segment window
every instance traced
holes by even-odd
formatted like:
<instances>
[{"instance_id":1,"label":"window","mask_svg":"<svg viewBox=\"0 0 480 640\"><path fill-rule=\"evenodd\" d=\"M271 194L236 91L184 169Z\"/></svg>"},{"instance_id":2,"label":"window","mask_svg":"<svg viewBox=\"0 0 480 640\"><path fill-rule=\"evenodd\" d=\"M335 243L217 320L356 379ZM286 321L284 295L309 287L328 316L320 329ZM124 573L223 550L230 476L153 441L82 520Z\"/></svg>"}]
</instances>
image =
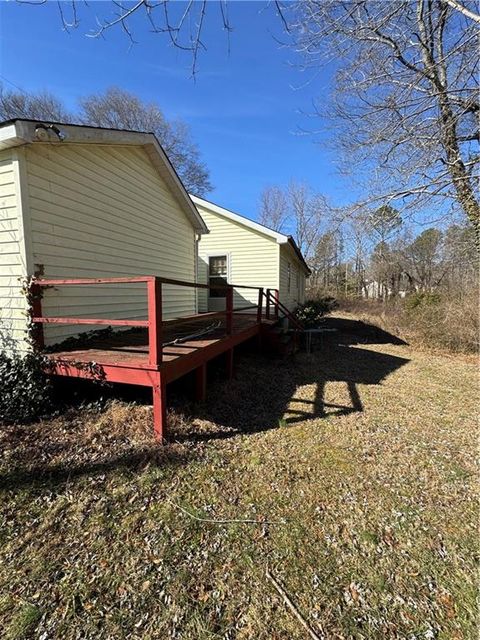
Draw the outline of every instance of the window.
<instances>
[{"instance_id":1,"label":"window","mask_svg":"<svg viewBox=\"0 0 480 640\"><path fill-rule=\"evenodd\" d=\"M292 264L288 263L287 268L287 290L289 294L291 291L291 265Z\"/></svg>"},{"instance_id":2,"label":"window","mask_svg":"<svg viewBox=\"0 0 480 640\"><path fill-rule=\"evenodd\" d=\"M228 274L227 255L221 256L213 256L209 257L209 285L223 285L227 283ZM209 289L209 295L213 298L226 298L226 290L218 289Z\"/></svg>"}]
</instances>

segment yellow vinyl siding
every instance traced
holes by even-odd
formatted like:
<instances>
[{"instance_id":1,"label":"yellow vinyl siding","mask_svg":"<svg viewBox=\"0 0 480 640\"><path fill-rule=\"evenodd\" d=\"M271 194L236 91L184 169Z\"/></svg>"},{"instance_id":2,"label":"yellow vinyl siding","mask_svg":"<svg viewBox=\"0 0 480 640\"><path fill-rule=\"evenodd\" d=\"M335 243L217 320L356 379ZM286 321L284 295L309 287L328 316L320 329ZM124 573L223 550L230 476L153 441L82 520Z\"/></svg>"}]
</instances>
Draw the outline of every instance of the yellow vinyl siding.
<instances>
[{"instance_id":1,"label":"yellow vinyl siding","mask_svg":"<svg viewBox=\"0 0 480 640\"><path fill-rule=\"evenodd\" d=\"M189 281L195 281L195 234L191 223L141 147L76 144L35 144L26 149L29 212L31 228L34 268L50 278L108 277L146 275L155 275ZM133 285L98 285L94 287L63 287L57 290L46 290L43 302L45 312L51 315L124 319L144 319L147 313L145 284ZM165 286L163 300L164 317L169 318L195 313L195 294L193 289ZM53 325L46 327L46 344L54 343L80 331L78 326Z\"/></svg>"},{"instance_id":2,"label":"yellow vinyl siding","mask_svg":"<svg viewBox=\"0 0 480 640\"><path fill-rule=\"evenodd\" d=\"M265 288L278 288L278 245L276 240L214 212L204 206L196 205L209 230L209 234L203 235L199 243L199 265L198 272L199 282L208 283L208 257L215 255L228 255L228 282L239 285L261 286ZM258 303L258 292L252 289L235 291L234 306L239 307ZM199 311L208 311L207 292L202 289L199 293Z\"/></svg>"},{"instance_id":3,"label":"yellow vinyl siding","mask_svg":"<svg viewBox=\"0 0 480 640\"><path fill-rule=\"evenodd\" d=\"M280 281L279 294L281 302L291 310L295 309L296 306L304 301L305 287L305 271L292 248L287 243L280 246ZM288 285L288 266L290 264L291 274L290 291Z\"/></svg>"},{"instance_id":4,"label":"yellow vinyl siding","mask_svg":"<svg viewBox=\"0 0 480 640\"><path fill-rule=\"evenodd\" d=\"M25 341L27 325L26 316L27 305L25 297L21 292L22 284L21 280L26 276L25 251L23 241L23 228L20 207L20 197L18 185L18 162L12 150L0 151L0 351L12 352L26 349Z\"/></svg>"}]
</instances>

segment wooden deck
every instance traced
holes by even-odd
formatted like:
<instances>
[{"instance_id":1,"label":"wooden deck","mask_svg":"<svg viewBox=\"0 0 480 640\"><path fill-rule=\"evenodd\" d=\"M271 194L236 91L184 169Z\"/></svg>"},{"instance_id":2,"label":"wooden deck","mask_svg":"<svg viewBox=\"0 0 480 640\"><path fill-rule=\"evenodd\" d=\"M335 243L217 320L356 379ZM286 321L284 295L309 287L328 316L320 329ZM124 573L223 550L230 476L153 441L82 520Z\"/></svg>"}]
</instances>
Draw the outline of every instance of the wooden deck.
<instances>
[{"instance_id":1,"label":"wooden deck","mask_svg":"<svg viewBox=\"0 0 480 640\"><path fill-rule=\"evenodd\" d=\"M172 324L163 333L162 362L152 366L149 361L149 345L148 332L143 329L116 332L110 335L91 339L80 347L72 346L67 349L53 350L48 354L55 374L77 377L94 378L103 378L113 382L125 382L125 369L139 369L137 384L152 384L148 371L162 372L166 384L197 368L202 362L206 362L231 349L237 345L259 334L262 325L271 325L274 321L263 319L259 324L254 314L234 314L231 333L227 335L224 321L213 321L209 319L200 319L176 325ZM127 379L132 383L130 371ZM204 335L193 336L205 331Z\"/></svg>"},{"instance_id":2,"label":"wooden deck","mask_svg":"<svg viewBox=\"0 0 480 640\"><path fill-rule=\"evenodd\" d=\"M234 348L239 344L261 334L262 330L276 322L280 311L294 323L299 324L278 299L278 290L246 285L215 285L186 282L155 276L86 279L37 279L31 284L30 297L32 309L32 321L36 327L36 341L41 349L44 345L43 326L54 323L63 324L118 327L117 331L98 334L97 338L81 338L48 353L49 361L48 372L56 375L152 387L155 436L162 440L166 435L166 385L191 371L195 371L196 399L204 400L206 392L206 368L209 361L225 353L228 377L232 376ZM42 314L42 287L55 287L111 284L144 283L146 287L148 319L138 320L98 318L49 317ZM167 284L179 287L225 290L225 311L200 314L174 320L164 319L162 312L162 286ZM259 298L257 303L233 309L234 289L254 289Z\"/></svg>"}]
</instances>

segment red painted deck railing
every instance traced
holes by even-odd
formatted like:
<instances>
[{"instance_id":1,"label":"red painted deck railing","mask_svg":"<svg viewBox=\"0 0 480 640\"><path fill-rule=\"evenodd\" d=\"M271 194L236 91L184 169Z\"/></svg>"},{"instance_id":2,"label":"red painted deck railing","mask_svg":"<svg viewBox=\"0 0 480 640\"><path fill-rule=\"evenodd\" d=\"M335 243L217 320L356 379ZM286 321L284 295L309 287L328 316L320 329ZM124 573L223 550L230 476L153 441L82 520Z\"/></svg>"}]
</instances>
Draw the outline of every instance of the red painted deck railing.
<instances>
[{"instance_id":1,"label":"red painted deck railing","mask_svg":"<svg viewBox=\"0 0 480 640\"><path fill-rule=\"evenodd\" d=\"M35 279L31 286L33 316L31 321L40 326L36 336L38 347L43 347L43 332L41 328L44 324L99 325L147 328L148 332L149 356L149 364L154 367L161 364L163 351L162 328L171 323L179 324L202 318L225 316L225 326L227 335L232 334L234 313L255 309L258 323L262 320L264 297L266 302L266 318L270 319L272 308L275 318L279 318L279 307L285 315L291 316L290 312L278 300L278 290L246 285L236 285L232 284L220 285L201 284L154 276L142 276L138 277L48 279ZM113 284L132 284L135 283L146 283L148 320L123 320L103 318L48 317L42 314L42 289L48 287ZM162 311L163 285L169 285L199 289L226 290L226 302L224 311L202 313L164 321ZM234 308L234 289L251 289L259 291L257 304Z\"/></svg>"},{"instance_id":2,"label":"red painted deck railing","mask_svg":"<svg viewBox=\"0 0 480 640\"><path fill-rule=\"evenodd\" d=\"M266 318L270 319L271 314L270 309L272 305L275 317L277 320L281 312L292 324L295 330L301 331L305 328L303 325L293 313L279 300L278 291L277 289L267 289L265 296L266 296Z\"/></svg>"}]
</instances>

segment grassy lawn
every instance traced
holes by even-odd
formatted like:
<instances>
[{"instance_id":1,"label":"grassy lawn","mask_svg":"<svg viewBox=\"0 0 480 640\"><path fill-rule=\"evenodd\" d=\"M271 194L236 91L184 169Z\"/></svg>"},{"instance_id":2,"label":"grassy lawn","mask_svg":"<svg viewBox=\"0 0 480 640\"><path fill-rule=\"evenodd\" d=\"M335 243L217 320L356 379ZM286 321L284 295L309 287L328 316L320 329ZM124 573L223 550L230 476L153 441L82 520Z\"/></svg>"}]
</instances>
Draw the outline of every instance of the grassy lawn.
<instances>
[{"instance_id":1,"label":"grassy lawn","mask_svg":"<svg viewBox=\"0 0 480 640\"><path fill-rule=\"evenodd\" d=\"M77 411L31 426L1 428L0 633L1 639L157 639L292 640L310 637L266 575L267 569L289 597L299 614L319 638L467 639L477 637L476 574L478 504L476 487L478 366L471 359L418 352L405 345L362 343L349 339L285 362L247 354L238 359L237 379L229 385L218 381L209 386L209 401L186 417L177 410L171 414L173 443L161 449L151 438L151 408L112 402L105 411Z\"/></svg>"}]
</instances>

